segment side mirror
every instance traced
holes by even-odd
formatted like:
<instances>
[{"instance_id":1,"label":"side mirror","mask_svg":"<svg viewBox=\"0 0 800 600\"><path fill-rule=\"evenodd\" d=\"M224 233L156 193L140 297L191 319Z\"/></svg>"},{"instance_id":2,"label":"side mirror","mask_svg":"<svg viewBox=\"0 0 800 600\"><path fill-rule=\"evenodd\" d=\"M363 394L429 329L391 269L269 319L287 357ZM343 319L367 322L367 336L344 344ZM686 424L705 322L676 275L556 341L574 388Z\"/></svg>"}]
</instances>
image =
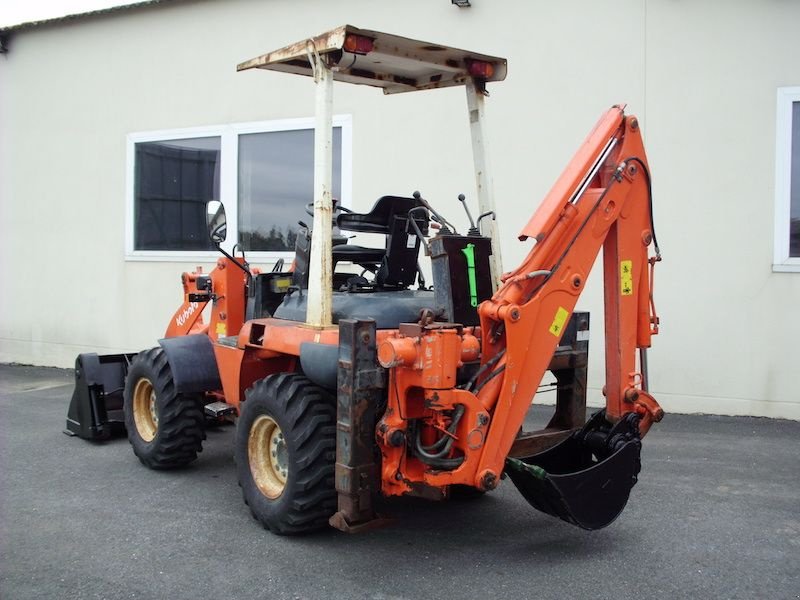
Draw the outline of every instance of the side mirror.
<instances>
[{"instance_id":1,"label":"side mirror","mask_svg":"<svg viewBox=\"0 0 800 600\"><path fill-rule=\"evenodd\" d=\"M207 224L210 240L216 244L219 244L225 241L227 233L225 206L219 200L213 200L208 202L206 206L207 210Z\"/></svg>"}]
</instances>

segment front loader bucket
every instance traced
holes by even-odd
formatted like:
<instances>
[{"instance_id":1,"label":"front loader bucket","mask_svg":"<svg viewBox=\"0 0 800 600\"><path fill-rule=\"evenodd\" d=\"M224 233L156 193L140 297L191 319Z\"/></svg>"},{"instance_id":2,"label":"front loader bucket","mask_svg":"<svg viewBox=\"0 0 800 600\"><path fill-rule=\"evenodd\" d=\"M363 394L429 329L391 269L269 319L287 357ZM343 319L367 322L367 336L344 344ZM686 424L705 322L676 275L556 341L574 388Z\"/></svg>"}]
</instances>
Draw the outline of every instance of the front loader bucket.
<instances>
[{"instance_id":1,"label":"front loader bucket","mask_svg":"<svg viewBox=\"0 0 800 600\"><path fill-rule=\"evenodd\" d=\"M520 459L508 458L506 462L506 472L524 497L531 505L541 511L588 530L600 529L614 521L626 505L631 489L635 485L640 468L641 441L637 439L628 440L615 451L602 460L597 461L580 437L573 435L548 450L532 456Z\"/></svg>"},{"instance_id":2,"label":"front loader bucket","mask_svg":"<svg viewBox=\"0 0 800 600\"><path fill-rule=\"evenodd\" d=\"M78 355L75 365L75 387L69 408L64 433L90 440L101 440L110 438L114 434L124 432L123 393L129 365L135 354L99 355L92 353Z\"/></svg>"}]
</instances>

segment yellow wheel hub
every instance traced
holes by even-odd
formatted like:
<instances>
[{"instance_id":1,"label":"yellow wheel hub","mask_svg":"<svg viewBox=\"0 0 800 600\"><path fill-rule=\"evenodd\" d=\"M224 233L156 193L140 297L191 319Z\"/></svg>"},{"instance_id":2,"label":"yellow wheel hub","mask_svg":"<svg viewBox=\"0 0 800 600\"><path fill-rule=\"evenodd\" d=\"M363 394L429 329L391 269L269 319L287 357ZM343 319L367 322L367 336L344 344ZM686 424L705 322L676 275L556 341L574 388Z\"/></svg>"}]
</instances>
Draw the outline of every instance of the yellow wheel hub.
<instances>
[{"instance_id":1,"label":"yellow wheel hub","mask_svg":"<svg viewBox=\"0 0 800 600\"><path fill-rule=\"evenodd\" d=\"M286 485L288 470L288 452L282 431L273 418L266 415L261 415L256 418L251 427L248 438L248 449L249 465L254 481L261 492L270 499L278 498L283 492Z\"/></svg>"},{"instance_id":2,"label":"yellow wheel hub","mask_svg":"<svg viewBox=\"0 0 800 600\"><path fill-rule=\"evenodd\" d=\"M155 437L158 427L158 416L156 404L156 392L150 380L146 378L142 378L137 381L133 395L133 414L136 428L141 438L146 442L151 442Z\"/></svg>"}]
</instances>

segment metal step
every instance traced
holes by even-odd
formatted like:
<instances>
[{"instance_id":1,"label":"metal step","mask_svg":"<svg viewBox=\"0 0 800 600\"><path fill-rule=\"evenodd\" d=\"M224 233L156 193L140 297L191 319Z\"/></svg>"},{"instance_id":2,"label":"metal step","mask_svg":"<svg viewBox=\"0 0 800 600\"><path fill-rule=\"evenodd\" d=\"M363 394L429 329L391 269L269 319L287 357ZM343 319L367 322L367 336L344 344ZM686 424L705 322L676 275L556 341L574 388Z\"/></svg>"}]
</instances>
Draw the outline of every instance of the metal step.
<instances>
[{"instance_id":1,"label":"metal step","mask_svg":"<svg viewBox=\"0 0 800 600\"><path fill-rule=\"evenodd\" d=\"M207 416L218 418L228 415L236 414L236 410L233 406L221 401L215 401L217 402L210 403L204 406L204 411Z\"/></svg>"}]
</instances>

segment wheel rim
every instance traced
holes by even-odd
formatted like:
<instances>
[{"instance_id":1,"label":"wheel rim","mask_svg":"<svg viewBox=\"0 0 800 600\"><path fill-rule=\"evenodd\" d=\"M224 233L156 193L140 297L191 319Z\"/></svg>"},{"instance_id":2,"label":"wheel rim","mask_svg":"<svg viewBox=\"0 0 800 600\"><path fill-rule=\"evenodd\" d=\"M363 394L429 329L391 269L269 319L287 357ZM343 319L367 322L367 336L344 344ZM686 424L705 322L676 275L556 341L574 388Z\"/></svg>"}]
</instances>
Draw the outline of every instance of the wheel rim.
<instances>
[{"instance_id":1,"label":"wheel rim","mask_svg":"<svg viewBox=\"0 0 800 600\"><path fill-rule=\"evenodd\" d=\"M156 393L153 385L149 379L142 378L137 381L134 391L133 398L133 413L136 428L141 438L146 442L151 442L155 437L158 427L158 416L156 402Z\"/></svg>"},{"instance_id":2,"label":"wheel rim","mask_svg":"<svg viewBox=\"0 0 800 600\"><path fill-rule=\"evenodd\" d=\"M261 415L256 418L251 427L248 438L248 453L250 470L257 487L267 497L273 499L278 497L282 494L285 487L288 473L288 451L282 431L274 419L266 415Z\"/></svg>"}]
</instances>

